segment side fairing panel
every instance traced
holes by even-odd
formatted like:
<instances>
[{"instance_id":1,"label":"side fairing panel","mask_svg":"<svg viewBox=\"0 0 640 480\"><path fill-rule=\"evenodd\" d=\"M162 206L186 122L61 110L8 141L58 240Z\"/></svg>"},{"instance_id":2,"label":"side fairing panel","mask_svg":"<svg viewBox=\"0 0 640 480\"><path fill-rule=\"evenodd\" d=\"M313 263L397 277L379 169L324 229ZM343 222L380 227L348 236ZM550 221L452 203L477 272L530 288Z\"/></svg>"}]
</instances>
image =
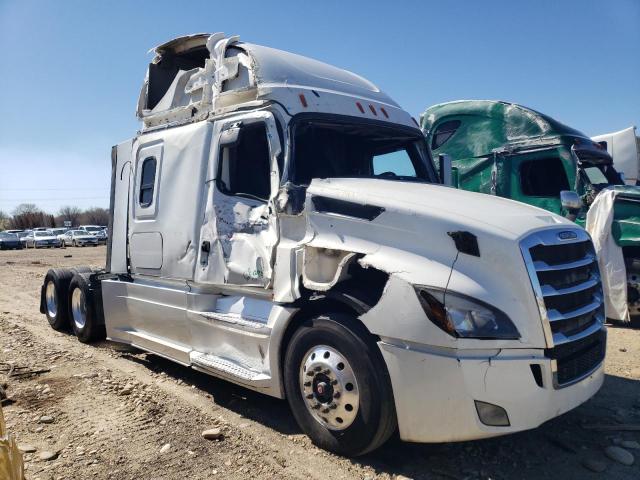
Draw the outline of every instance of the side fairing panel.
<instances>
[{"instance_id":1,"label":"side fairing panel","mask_svg":"<svg viewBox=\"0 0 640 480\"><path fill-rule=\"evenodd\" d=\"M127 235L129 192L129 187L132 164L131 157L133 140L128 140L114 147L115 158L112 158L112 175L109 242L107 268L110 272L123 274L128 273L127 246Z\"/></svg>"}]
</instances>

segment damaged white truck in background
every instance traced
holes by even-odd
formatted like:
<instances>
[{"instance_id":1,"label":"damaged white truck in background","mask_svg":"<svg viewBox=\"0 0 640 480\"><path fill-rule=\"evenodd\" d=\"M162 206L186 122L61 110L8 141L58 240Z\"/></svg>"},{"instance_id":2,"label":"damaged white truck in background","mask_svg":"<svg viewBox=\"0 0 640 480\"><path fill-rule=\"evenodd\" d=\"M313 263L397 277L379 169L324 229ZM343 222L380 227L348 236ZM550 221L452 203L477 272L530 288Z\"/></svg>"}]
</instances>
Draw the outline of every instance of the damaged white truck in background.
<instances>
[{"instance_id":1,"label":"damaged white truck in background","mask_svg":"<svg viewBox=\"0 0 640 480\"><path fill-rule=\"evenodd\" d=\"M297 55L240 41L238 37L202 34L177 38L157 48L137 104L142 131L112 149L111 210L106 267L100 271L52 269L42 285L41 309L54 329L72 328L81 342L107 339L124 343L269 395L287 399L299 426L318 446L345 455L359 455L381 446L397 428L401 439L416 442L444 442L476 439L532 429L588 400L602 386L606 337L599 272L589 235L564 217L508 200L442 186L417 123L378 87L355 74Z\"/></svg>"}]
</instances>

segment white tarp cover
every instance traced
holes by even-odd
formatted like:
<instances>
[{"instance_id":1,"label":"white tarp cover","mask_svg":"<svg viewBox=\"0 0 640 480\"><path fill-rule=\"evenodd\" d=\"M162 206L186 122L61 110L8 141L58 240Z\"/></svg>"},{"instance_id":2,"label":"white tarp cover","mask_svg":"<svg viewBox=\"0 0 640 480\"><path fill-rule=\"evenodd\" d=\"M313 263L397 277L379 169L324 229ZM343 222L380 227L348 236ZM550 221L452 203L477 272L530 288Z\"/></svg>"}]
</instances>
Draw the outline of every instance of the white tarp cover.
<instances>
[{"instance_id":1,"label":"white tarp cover","mask_svg":"<svg viewBox=\"0 0 640 480\"><path fill-rule=\"evenodd\" d=\"M621 247L617 245L612 234L612 224L614 216L614 203L617 192L612 189L604 189L596 198L588 211L585 226L593 240L602 279L606 317L617 320L630 321L627 303L627 278L625 265Z\"/></svg>"}]
</instances>

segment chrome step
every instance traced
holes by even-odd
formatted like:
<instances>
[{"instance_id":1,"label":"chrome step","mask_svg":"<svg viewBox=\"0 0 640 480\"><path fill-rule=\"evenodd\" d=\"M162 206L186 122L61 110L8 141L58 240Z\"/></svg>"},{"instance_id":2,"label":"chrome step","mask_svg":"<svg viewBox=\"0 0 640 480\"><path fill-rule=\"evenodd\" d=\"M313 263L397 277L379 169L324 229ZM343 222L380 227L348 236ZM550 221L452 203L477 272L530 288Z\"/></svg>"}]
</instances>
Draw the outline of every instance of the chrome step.
<instances>
[{"instance_id":1,"label":"chrome step","mask_svg":"<svg viewBox=\"0 0 640 480\"><path fill-rule=\"evenodd\" d=\"M190 354L190 359L193 367L204 370L209 373L238 381L239 380L252 383L261 382L269 382L271 377L263 373L252 370L230 360L213 355L200 352L192 351Z\"/></svg>"}]
</instances>

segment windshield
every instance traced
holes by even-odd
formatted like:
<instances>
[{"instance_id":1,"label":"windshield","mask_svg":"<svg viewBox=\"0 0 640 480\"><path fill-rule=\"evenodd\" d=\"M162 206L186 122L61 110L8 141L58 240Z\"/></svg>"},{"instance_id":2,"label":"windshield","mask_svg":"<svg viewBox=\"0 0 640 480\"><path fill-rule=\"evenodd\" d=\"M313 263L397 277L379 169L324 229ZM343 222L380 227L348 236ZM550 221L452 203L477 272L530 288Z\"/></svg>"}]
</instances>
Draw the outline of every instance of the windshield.
<instances>
[{"instance_id":1,"label":"windshield","mask_svg":"<svg viewBox=\"0 0 640 480\"><path fill-rule=\"evenodd\" d=\"M613 166L604 164L596 165L585 163L583 163L580 169L586 182L592 186L597 190L600 190L610 185L621 185L623 183L618 173Z\"/></svg>"},{"instance_id":2,"label":"windshield","mask_svg":"<svg viewBox=\"0 0 640 480\"><path fill-rule=\"evenodd\" d=\"M36 237L44 237L51 236L52 234L51 232L47 231L37 231L39 232L34 232Z\"/></svg>"},{"instance_id":3,"label":"windshield","mask_svg":"<svg viewBox=\"0 0 640 480\"><path fill-rule=\"evenodd\" d=\"M100 227L96 227L88 226L83 228L86 229L84 230L91 232L96 232L101 230L101 228Z\"/></svg>"},{"instance_id":4,"label":"windshield","mask_svg":"<svg viewBox=\"0 0 640 480\"><path fill-rule=\"evenodd\" d=\"M436 174L427 152L424 138L419 131L405 127L341 122L333 120L307 120L295 124L294 130L292 178L295 183L307 185L315 178L334 178L345 177L376 178L406 181L437 182Z\"/></svg>"}]
</instances>

